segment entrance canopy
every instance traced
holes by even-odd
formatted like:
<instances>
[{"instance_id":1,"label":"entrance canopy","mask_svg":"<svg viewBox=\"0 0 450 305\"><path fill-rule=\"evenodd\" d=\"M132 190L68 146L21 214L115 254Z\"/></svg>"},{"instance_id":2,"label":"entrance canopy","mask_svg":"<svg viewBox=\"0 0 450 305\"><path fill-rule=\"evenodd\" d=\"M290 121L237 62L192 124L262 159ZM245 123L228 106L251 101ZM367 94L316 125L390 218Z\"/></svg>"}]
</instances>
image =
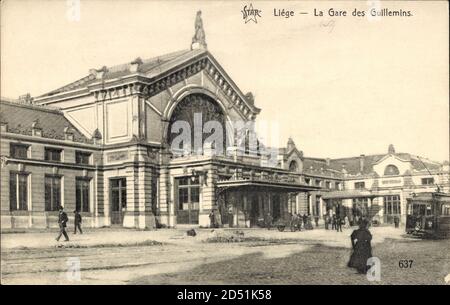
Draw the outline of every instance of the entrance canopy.
<instances>
[{"instance_id":1,"label":"entrance canopy","mask_svg":"<svg viewBox=\"0 0 450 305\"><path fill-rule=\"evenodd\" d=\"M236 189L253 189L258 188L272 191L293 192L302 192L313 191L321 188L304 184L284 182L282 181L274 181L254 179L237 179L235 180L228 180L218 181L216 185L218 188L227 189L233 188Z\"/></svg>"}]
</instances>

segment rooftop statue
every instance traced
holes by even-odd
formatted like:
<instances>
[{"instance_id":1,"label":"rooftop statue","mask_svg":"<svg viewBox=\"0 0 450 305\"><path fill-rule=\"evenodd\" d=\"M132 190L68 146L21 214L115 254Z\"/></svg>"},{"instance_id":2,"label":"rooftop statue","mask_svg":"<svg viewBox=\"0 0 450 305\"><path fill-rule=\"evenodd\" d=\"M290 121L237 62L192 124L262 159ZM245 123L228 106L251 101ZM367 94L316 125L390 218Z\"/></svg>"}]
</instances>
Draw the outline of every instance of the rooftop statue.
<instances>
[{"instance_id":1,"label":"rooftop statue","mask_svg":"<svg viewBox=\"0 0 450 305\"><path fill-rule=\"evenodd\" d=\"M193 49L201 47L206 49L207 46L205 38L205 33L203 28L203 24L201 16L201 12L200 9L197 13L195 23L195 33L192 39L192 42L191 49Z\"/></svg>"}]
</instances>

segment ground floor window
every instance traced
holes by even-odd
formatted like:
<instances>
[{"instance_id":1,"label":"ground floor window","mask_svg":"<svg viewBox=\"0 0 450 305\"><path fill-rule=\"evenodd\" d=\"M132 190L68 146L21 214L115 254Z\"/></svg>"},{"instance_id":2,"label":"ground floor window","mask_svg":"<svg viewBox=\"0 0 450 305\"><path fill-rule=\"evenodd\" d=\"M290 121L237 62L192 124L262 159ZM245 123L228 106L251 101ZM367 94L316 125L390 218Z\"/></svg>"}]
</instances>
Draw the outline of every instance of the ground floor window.
<instances>
[{"instance_id":1,"label":"ground floor window","mask_svg":"<svg viewBox=\"0 0 450 305\"><path fill-rule=\"evenodd\" d=\"M89 212L90 202L90 179L84 178L76 178L76 210L82 212Z\"/></svg>"},{"instance_id":2,"label":"ground floor window","mask_svg":"<svg viewBox=\"0 0 450 305\"><path fill-rule=\"evenodd\" d=\"M52 176L46 175L45 178L45 210L48 211L57 211L61 205L61 183L62 177L60 176Z\"/></svg>"},{"instance_id":3,"label":"ground floor window","mask_svg":"<svg viewBox=\"0 0 450 305\"><path fill-rule=\"evenodd\" d=\"M400 196L398 195L388 195L390 196L385 196L383 197L384 205L384 214L387 215L394 215L401 214L401 207Z\"/></svg>"},{"instance_id":4,"label":"ground floor window","mask_svg":"<svg viewBox=\"0 0 450 305\"><path fill-rule=\"evenodd\" d=\"M10 211L21 210L28 210L28 174L22 173L10 173Z\"/></svg>"}]
</instances>

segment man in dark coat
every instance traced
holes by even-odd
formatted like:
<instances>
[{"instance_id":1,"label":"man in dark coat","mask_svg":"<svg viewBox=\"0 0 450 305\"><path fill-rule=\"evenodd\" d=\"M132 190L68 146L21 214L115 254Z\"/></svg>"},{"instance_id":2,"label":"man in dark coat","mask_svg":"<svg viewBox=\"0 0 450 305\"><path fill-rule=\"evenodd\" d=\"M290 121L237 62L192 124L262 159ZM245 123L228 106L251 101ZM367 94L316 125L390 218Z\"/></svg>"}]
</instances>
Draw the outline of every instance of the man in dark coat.
<instances>
[{"instance_id":1,"label":"man in dark coat","mask_svg":"<svg viewBox=\"0 0 450 305\"><path fill-rule=\"evenodd\" d=\"M65 214L64 209L61 205L59 209L58 222L60 230L59 234L56 239L56 241L60 241L59 240L62 235L64 235L65 239L65 241L69 241L69 238L66 231L67 221L68 223L68 217L66 213Z\"/></svg>"},{"instance_id":2,"label":"man in dark coat","mask_svg":"<svg viewBox=\"0 0 450 305\"><path fill-rule=\"evenodd\" d=\"M339 214L336 218L336 228L337 232L342 232L342 222L343 220Z\"/></svg>"},{"instance_id":3,"label":"man in dark coat","mask_svg":"<svg viewBox=\"0 0 450 305\"><path fill-rule=\"evenodd\" d=\"M353 251L349 260L348 267L357 269L358 273L365 274L369 268L367 265L367 260L372 257L372 253L371 242L372 236L368 228L368 221L363 218L360 222L359 229L353 231L351 235L351 240Z\"/></svg>"},{"instance_id":4,"label":"man in dark coat","mask_svg":"<svg viewBox=\"0 0 450 305\"><path fill-rule=\"evenodd\" d=\"M265 224L268 230L271 230L273 223L273 218L269 211L266 215L266 219L265 220L266 224Z\"/></svg>"},{"instance_id":5,"label":"man in dark coat","mask_svg":"<svg viewBox=\"0 0 450 305\"><path fill-rule=\"evenodd\" d=\"M83 234L81 227L82 220L82 216L80 214L77 210L74 210L74 234L76 234L78 227L80 234Z\"/></svg>"},{"instance_id":6,"label":"man in dark coat","mask_svg":"<svg viewBox=\"0 0 450 305\"><path fill-rule=\"evenodd\" d=\"M395 228L399 228L399 218L396 214L396 216L394 216L394 222Z\"/></svg>"}]
</instances>

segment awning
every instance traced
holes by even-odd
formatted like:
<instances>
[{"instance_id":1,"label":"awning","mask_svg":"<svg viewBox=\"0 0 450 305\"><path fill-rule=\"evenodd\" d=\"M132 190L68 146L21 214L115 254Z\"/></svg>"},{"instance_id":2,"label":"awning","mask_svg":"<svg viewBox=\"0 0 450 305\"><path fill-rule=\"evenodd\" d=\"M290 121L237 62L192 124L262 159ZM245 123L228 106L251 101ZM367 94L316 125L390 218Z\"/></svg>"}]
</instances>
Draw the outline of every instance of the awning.
<instances>
[{"instance_id":1,"label":"awning","mask_svg":"<svg viewBox=\"0 0 450 305\"><path fill-rule=\"evenodd\" d=\"M325 192L321 195L323 200L324 199L344 199L363 198L374 198L380 196L369 191L363 191L349 190L347 191L335 191Z\"/></svg>"},{"instance_id":2,"label":"awning","mask_svg":"<svg viewBox=\"0 0 450 305\"><path fill-rule=\"evenodd\" d=\"M300 192L315 191L320 189L320 187L311 186L306 184L292 183L281 181L277 181L249 179L239 179L237 180L226 180L218 181L215 185L219 188L231 188L236 189L238 188L247 189L251 188L256 189L274 190L288 192Z\"/></svg>"}]
</instances>

